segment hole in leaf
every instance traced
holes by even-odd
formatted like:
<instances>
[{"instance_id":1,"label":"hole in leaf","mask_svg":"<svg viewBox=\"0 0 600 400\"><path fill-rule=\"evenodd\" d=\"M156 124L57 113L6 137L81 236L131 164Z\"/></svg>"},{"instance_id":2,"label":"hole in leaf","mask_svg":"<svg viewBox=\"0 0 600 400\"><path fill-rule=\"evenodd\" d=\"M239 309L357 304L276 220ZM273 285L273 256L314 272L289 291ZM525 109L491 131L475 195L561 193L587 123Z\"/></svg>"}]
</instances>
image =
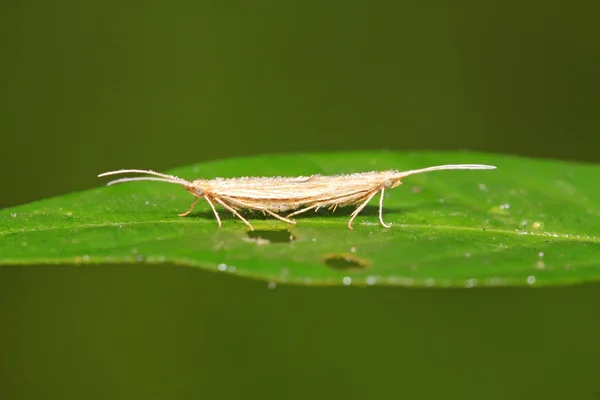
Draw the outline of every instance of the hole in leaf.
<instances>
[{"instance_id":1,"label":"hole in leaf","mask_svg":"<svg viewBox=\"0 0 600 400\"><path fill-rule=\"evenodd\" d=\"M369 267L369 262L358 257L352 254L341 253L339 254L327 255L323 258L326 265L332 268L340 270L355 269L363 269Z\"/></svg>"},{"instance_id":2,"label":"hole in leaf","mask_svg":"<svg viewBox=\"0 0 600 400\"><path fill-rule=\"evenodd\" d=\"M288 230L257 230L253 231L248 231L247 234L248 239L247 240L255 243L258 245L262 245L274 243L289 243L293 240L295 240L295 236Z\"/></svg>"}]
</instances>

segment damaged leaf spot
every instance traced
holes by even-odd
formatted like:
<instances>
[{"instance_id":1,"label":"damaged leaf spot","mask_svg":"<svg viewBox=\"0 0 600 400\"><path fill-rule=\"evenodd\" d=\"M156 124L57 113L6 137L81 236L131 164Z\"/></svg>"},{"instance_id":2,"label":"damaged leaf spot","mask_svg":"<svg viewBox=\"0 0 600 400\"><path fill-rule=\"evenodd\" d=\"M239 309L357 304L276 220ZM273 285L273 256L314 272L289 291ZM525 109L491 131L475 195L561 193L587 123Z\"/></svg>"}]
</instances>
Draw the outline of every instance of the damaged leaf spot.
<instances>
[{"instance_id":1,"label":"damaged leaf spot","mask_svg":"<svg viewBox=\"0 0 600 400\"><path fill-rule=\"evenodd\" d=\"M323 258L324 263L328 266L332 268L340 270L357 269L363 269L369 267L369 262L356 256L352 254L344 253L335 254L327 255Z\"/></svg>"},{"instance_id":2,"label":"damaged leaf spot","mask_svg":"<svg viewBox=\"0 0 600 400\"><path fill-rule=\"evenodd\" d=\"M274 243L289 243L297 238L288 230L255 230L253 231L248 231L245 240L249 242L253 242L259 245L264 245Z\"/></svg>"}]
</instances>

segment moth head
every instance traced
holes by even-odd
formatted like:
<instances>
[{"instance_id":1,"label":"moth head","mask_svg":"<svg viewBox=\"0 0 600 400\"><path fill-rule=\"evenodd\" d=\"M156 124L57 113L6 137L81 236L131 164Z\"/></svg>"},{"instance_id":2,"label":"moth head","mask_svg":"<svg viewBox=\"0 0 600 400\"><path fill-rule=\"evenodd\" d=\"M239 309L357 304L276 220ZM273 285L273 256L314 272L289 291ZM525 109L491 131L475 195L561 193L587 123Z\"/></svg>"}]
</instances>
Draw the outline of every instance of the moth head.
<instances>
[{"instance_id":1,"label":"moth head","mask_svg":"<svg viewBox=\"0 0 600 400\"><path fill-rule=\"evenodd\" d=\"M198 179L186 185L185 184L185 188L188 192L197 197L202 197L205 195L207 182L206 180Z\"/></svg>"},{"instance_id":2,"label":"moth head","mask_svg":"<svg viewBox=\"0 0 600 400\"><path fill-rule=\"evenodd\" d=\"M389 188L394 188L402 184L402 181L399 179L393 179L386 181L386 187Z\"/></svg>"},{"instance_id":3,"label":"moth head","mask_svg":"<svg viewBox=\"0 0 600 400\"><path fill-rule=\"evenodd\" d=\"M394 188L402 184L401 178L398 177L396 171L387 171L386 174L386 179L384 182L384 187L387 188Z\"/></svg>"}]
</instances>

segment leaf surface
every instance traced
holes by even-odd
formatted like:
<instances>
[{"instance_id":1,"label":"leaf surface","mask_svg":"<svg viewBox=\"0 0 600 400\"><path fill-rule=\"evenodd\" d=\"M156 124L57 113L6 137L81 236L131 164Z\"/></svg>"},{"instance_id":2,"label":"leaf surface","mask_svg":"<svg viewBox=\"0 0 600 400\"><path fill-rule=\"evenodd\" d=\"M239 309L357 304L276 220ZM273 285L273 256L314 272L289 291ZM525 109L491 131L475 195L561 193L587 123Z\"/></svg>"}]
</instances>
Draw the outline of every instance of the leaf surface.
<instances>
[{"instance_id":1,"label":"leaf surface","mask_svg":"<svg viewBox=\"0 0 600 400\"><path fill-rule=\"evenodd\" d=\"M245 225L225 210L218 208L224 227L219 230L209 205L202 201L188 217L180 218L177 214L187 209L193 198L179 186L156 182L135 182L65 195L0 211L0 264L166 263L196 267L279 283L314 285L378 285L456 287L523 285L564 285L600 280L600 190L597 184L600 166L487 154L462 152L446 153L349 152L281 155L219 160L166 171L186 179L247 176L288 176L347 173L389 169L406 170L442 164L471 163L496 165L499 169L488 171L440 171L407 177L401 187L386 191L384 202L384 220L393 226L388 230L378 223L378 196L355 220L353 232L346 225L353 208L338 208L335 212L324 210L296 216L297 226L292 226L256 212L243 212L257 230L250 233Z\"/></svg>"}]
</instances>

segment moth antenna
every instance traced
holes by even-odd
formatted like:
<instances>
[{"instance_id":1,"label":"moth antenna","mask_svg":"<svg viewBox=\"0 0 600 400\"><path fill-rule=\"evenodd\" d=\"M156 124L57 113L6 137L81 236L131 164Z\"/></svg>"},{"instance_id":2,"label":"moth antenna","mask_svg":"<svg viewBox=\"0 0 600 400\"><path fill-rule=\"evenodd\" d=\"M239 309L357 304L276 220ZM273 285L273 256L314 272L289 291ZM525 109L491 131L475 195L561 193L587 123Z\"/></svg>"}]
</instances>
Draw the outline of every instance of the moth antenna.
<instances>
[{"instance_id":1,"label":"moth antenna","mask_svg":"<svg viewBox=\"0 0 600 400\"><path fill-rule=\"evenodd\" d=\"M108 182L107 185L108 186L120 183L136 181L156 181L169 183L178 184L184 186L188 186L192 184L184 181L153 177L128 177L126 178L122 178Z\"/></svg>"},{"instance_id":2,"label":"moth antenna","mask_svg":"<svg viewBox=\"0 0 600 400\"><path fill-rule=\"evenodd\" d=\"M129 173L136 173L153 175L164 179L161 180L157 179L145 179L144 177L134 178L123 178L108 183L110 184L119 182L123 182L139 180L147 180L166 181L170 183L176 183L184 185L188 185L192 183L176 176L165 174L150 170L128 169L119 170L106 172L98 175L98 177Z\"/></svg>"},{"instance_id":3,"label":"moth antenna","mask_svg":"<svg viewBox=\"0 0 600 400\"><path fill-rule=\"evenodd\" d=\"M489 170L498 168L495 166L477 164L452 164L448 165L433 166L421 169L399 172L396 179L400 179L405 177L411 175L433 171L442 170Z\"/></svg>"}]
</instances>

